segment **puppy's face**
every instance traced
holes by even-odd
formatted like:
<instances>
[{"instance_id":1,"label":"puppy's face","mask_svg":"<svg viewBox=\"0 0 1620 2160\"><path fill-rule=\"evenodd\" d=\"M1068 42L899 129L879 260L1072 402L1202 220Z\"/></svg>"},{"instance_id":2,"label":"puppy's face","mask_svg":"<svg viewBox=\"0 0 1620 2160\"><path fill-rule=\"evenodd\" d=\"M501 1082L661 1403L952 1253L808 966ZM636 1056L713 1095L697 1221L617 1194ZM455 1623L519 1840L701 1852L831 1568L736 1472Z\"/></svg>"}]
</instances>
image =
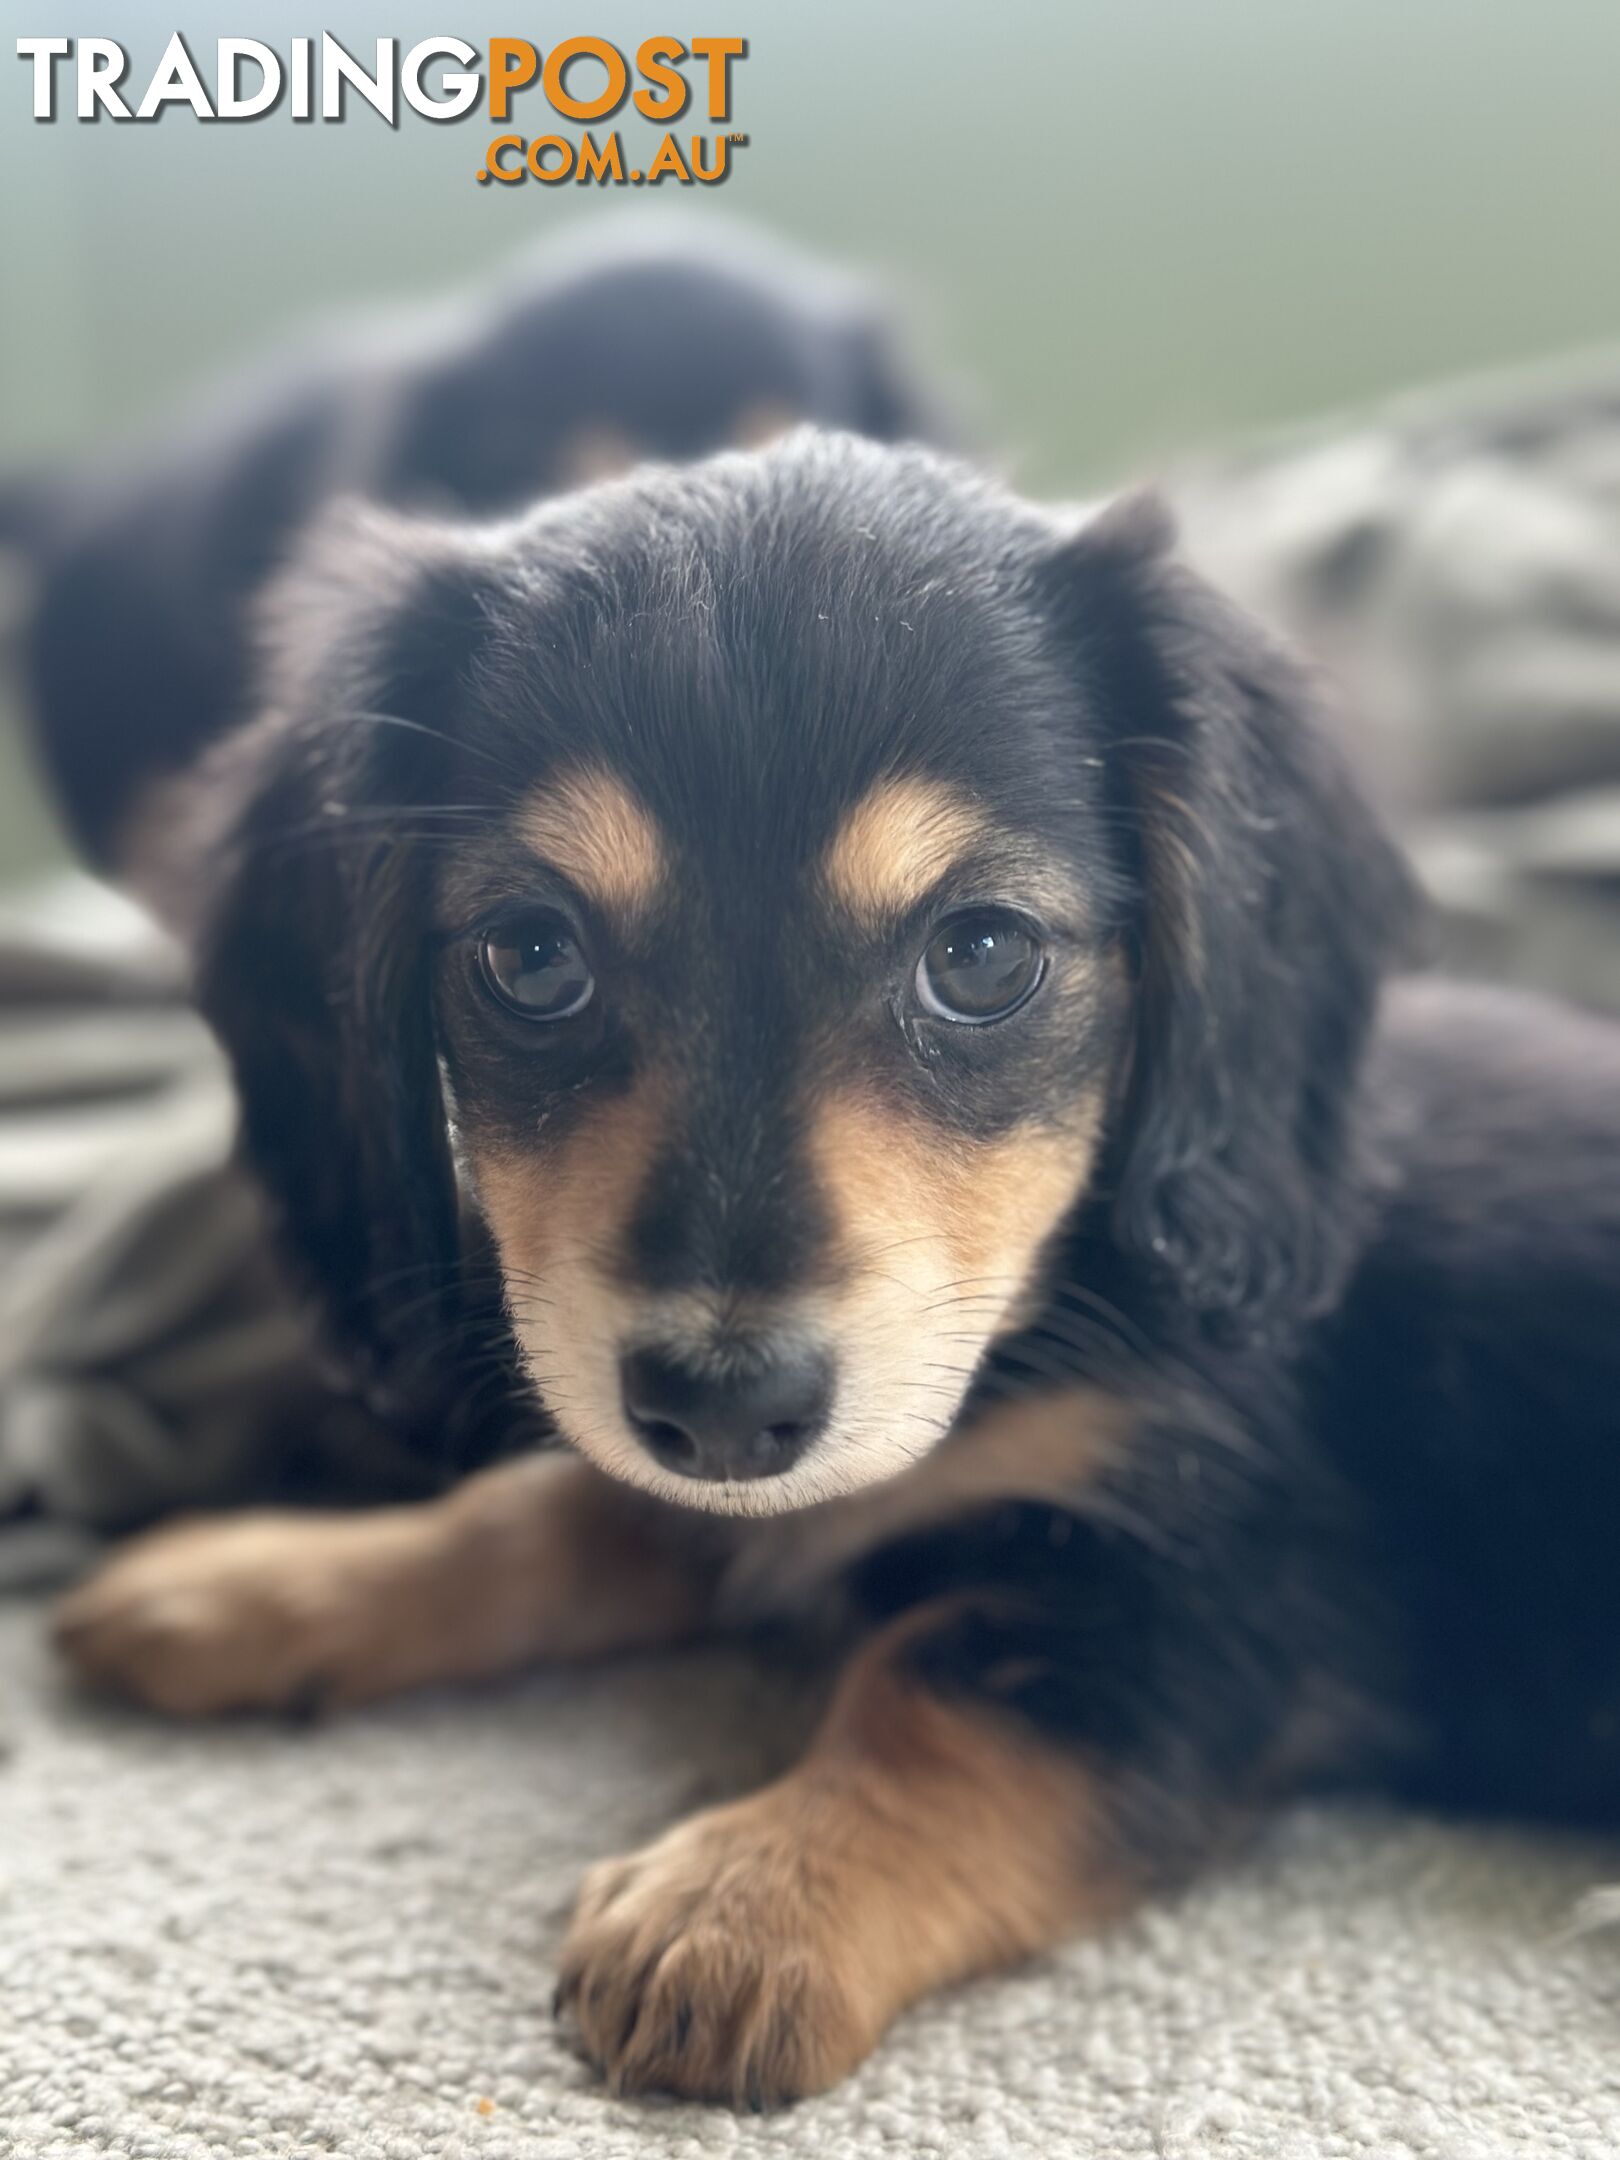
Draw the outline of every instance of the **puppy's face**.
<instances>
[{"instance_id":1,"label":"puppy's face","mask_svg":"<svg viewBox=\"0 0 1620 2160\"><path fill-rule=\"evenodd\" d=\"M893 1475L926 1453L951 1426L985 1346L1025 1308L1053 1237L1085 1191L1121 1058L1127 995L1102 767L1071 679L1004 554L1007 536L896 498L894 463L831 462L805 443L759 458L722 461L697 479L655 475L565 506L515 537L493 631L452 715L470 837L439 851L437 1005L458 1145L498 1248L510 1315L531 1381L571 1442L615 1476L686 1505L757 1514L795 1507Z\"/></svg>"},{"instance_id":2,"label":"puppy's face","mask_svg":"<svg viewBox=\"0 0 1620 2160\"><path fill-rule=\"evenodd\" d=\"M1082 1238L1112 1305L1141 1305L1151 1325L1280 1339L1340 1293L1361 1217L1346 1201L1361 1050L1408 912L1405 874L1314 716L1302 671L1170 554L1166 521L1143 503L1067 526L925 453L804 435L759 453L574 495L511 527L457 531L369 512L330 520L275 593L264 712L197 781L208 891L197 951L199 999L234 1060L247 1151L280 1211L285 1245L379 1408L477 1434L512 1376L482 1267L468 1267L450 1140L492 1228L512 1330L534 1389L577 1445L618 1476L692 1506L765 1513L854 1489L913 1463L952 1425L987 1343L1029 1314L1028 1367L1054 1379L1085 1362L1064 1301L1040 1300L1043 1261L1107 1155Z\"/></svg>"}]
</instances>

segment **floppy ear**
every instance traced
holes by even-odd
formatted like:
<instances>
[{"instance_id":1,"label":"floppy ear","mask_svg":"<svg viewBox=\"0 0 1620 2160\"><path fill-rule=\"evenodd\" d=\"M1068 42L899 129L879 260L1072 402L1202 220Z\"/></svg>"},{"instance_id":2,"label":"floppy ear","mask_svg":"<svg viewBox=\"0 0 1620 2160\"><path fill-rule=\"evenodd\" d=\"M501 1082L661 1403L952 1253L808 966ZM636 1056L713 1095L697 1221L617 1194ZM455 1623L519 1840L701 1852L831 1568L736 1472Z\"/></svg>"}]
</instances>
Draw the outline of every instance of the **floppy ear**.
<instances>
[{"instance_id":1,"label":"floppy ear","mask_svg":"<svg viewBox=\"0 0 1620 2160\"><path fill-rule=\"evenodd\" d=\"M1154 497L1132 497L1106 511L1060 545L1046 572L1080 648L1085 681L1110 744L1119 825L1129 836L1139 888L1137 1043L1112 1184L1115 1233L1188 1304L1253 1329L1321 1307L1337 1293L1355 1241L1352 1097L1382 978L1397 956L1411 912L1408 876L1320 719L1306 669L1172 555L1173 522Z\"/></svg>"},{"instance_id":2,"label":"floppy ear","mask_svg":"<svg viewBox=\"0 0 1620 2160\"><path fill-rule=\"evenodd\" d=\"M202 797L230 803L229 827L212 861L197 943L198 1000L228 1051L240 1093L244 1149L280 1212L290 1257L322 1301L336 1341L380 1407L406 1397L453 1315L459 1220L433 1020L428 897L420 835L443 800L449 740L439 733L480 619L476 566L448 534L379 513L347 510L328 518L271 598L267 715L225 746L202 777Z\"/></svg>"}]
</instances>

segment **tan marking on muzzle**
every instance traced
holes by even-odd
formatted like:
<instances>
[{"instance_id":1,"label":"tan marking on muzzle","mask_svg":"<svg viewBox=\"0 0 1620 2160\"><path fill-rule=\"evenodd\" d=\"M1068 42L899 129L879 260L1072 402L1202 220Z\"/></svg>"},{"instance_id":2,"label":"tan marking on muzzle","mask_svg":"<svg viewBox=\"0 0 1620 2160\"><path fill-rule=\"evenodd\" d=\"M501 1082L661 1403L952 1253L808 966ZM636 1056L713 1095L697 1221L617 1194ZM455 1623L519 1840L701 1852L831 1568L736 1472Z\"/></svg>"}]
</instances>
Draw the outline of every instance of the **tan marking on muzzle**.
<instances>
[{"instance_id":1,"label":"tan marking on muzzle","mask_svg":"<svg viewBox=\"0 0 1620 2160\"><path fill-rule=\"evenodd\" d=\"M508 1265L536 1274L566 1262L572 1267L603 1259L618 1247L648 1176L664 1132L664 1090L650 1076L592 1111L561 1141L542 1141L518 1154L507 1149L474 1151L473 1167L486 1216Z\"/></svg>"},{"instance_id":2,"label":"tan marking on muzzle","mask_svg":"<svg viewBox=\"0 0 1620 2160\"><path fill-rule=\"evenodd\" d=\"M933 1238L964 1275L1001 1263L1021 1278L1040 1246L1082 1192L1102 1119L1103 1093L1099 1087L1079 1094L1057 1121L982 1141L949 1132L876 1098L852 1092L833 1099L816 1113L812 1143L824 1188L831 1195L850 1263L858 1273L864 1259L907 1232Z\"/></svg>"},{"instance_id":3,"label":"tan marking on muzzle","mask_svg":"<svg viewBox=\"0 0 1620 2160\"><path fill-rule=\"evenodd\" d=\"M807 1301L825 1340L836 1347L841 1375L838 1410L819 1497L829 1498L904 1472L927 1455L954 1423L976 1367L991 1341L1019 1322L1035 1276L1037 1255L1085 1187L1101 1122L1101 1096L1088 1093L1070 1105L1061 1126L1017 1131L991 1142L969 1142L873 1095L849 1090L811 1111L809 1141L814 1169L834 1222L840 1281Z\"/></svg>"},{"instance_id":4,"label":"tan marking on muzzle","mask_svg":"<svg viewBox=\"0 0 1620 2160\"><path fill-rule=\"evenodd\" d=\"M771 1325L813 1336L835 1359L838 1377L833 1413L824 1438L781 1478L726 1485L681 1481L654 1464L623 1417L618 1360L624 1346L654 1318L665 1329L674 1315L616 1287L610 1269L669 1127L667 1082L653 1074L552 1145L474 1156L473 1168L505 1271L512 1317L534 1381L570 1440L610 1473L687 1505L735 1513L776 1514L893 1478L924 1458L949 1430L986 1345L1017 1320L1039 1250L1085 1185L1101 1117L1101 1094L1077 1097L1058 1125L1020 1131L987 1143L970 1143L865 1092L848 1091L811 1113L811 1165L831 1208L841 1278L770 1310ZM716 1324L711 1313L689 1316L698 1329Z\"/></svg>"},{"instance_id":5,"label":"tan marking on muzzle","mask_svg":"<svg viewBox=\"0 0 1620 2160\"><path fill-rule=\"evenodd\" d=\"M862 924L877 927L914 907L989 830L986 820L966 795L942 782L915 776L881 781L848 814L824 856L823 877L835 901Z\"/></svg>"},{"instance_id":6,"label":"tan marking on muzzle","mask_svg":"<svg viewBox=\"0 0 1620 2160\"><path fill-rule=\"evenodd\" d=\"M632 917L643 912L656 898L668 875L667 849L656 821L619 778L599 768L582 768L548 780L532 794L519 816L518 831L540 857L598 907Z\"/></svg>"},{"instance_id":7,"label":"tan marking on muzzle","mask_svg":"<svg viewBox=\"0 0 1620 2160\"><path fill-rule=\"evenodd\" d=\"M570 1440L611 1474L635 1481L643 1459L622 1419L618 1355L635 1318L634 1303L614 1286L610 1270L659 1147L664 1127L663 1090L649 1079L592 1113L561 1142L517 1153L474 1152L472 1164L482 1205L498 1247L515 1334L537 1389Z\"/></svg>"}]
</instances>

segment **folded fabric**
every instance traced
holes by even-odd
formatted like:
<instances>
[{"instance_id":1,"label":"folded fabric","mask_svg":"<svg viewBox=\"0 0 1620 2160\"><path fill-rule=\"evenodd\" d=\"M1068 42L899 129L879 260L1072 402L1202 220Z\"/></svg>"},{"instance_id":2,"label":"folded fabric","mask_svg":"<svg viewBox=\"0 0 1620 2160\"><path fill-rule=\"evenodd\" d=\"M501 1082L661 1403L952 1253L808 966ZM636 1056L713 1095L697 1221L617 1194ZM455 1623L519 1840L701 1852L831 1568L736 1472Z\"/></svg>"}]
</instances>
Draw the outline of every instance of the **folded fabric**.
<instances>
[{"instance_id":1,"label":"folded fabric","mask_svg":"<svg viewBox=\"0 0 1620 2160\"><path fill-rule=\"evenodd\" d=\"M137 912L86 879L66 878L0 912L0 1514L12 1526L46 1521L111 1533L174 1510L245 1499L398 1490L421 1481L360 1412L323 1389L309 1317L276 1270L263 1199L232 1158L235 1110L230 1083L208 1034L186 1004L179 958ZM73 1548L34 1533L25 1550L73 1557Z\"/></svg>"},{"instance_id":2,"label":"folded fabric","mask_svg":"<svg viewBox=\"0 0 1620 2160\"><path fill-rule=\"evenodd\" d=\"M1369 782L1400 821L1438 911L1442 956L1448 964L1620 1010L1620 359L1408 399L1372 418L1189 467L1171 481L1190 550L1218 581L1301 643L1334 679Z\"/></svg>"}]
</instances>

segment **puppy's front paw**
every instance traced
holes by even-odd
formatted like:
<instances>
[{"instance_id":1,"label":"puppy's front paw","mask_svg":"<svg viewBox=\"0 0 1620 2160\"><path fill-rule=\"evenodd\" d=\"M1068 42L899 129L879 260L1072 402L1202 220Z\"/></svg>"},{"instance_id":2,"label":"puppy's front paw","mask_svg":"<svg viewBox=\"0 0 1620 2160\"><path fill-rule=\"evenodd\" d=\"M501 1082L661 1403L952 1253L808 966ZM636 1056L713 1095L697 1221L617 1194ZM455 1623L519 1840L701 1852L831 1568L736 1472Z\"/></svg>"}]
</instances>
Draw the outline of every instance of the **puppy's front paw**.
<instances>
[{"instance_id":1,"label":"puppy's front paw","mask_svg":"<svg viewBox=\"0 0 1620 2160\"><path fill-rule=\"evenodd\" d=\"M852 2071L872 2049L888 2019L862 1951L862 1916L854 1907L847 1867L816 1847L814 1827L775 1789L682 1823L639 1854L601 1864L586 1877L561 1960L557 2005L573 2013L586 2049L617 2092L655 2091L762 2108L822 2091Z\"/></svg>"},{"instance_id":2,"label":"puppy's front paw","mask_svg":"<svg viewBox=\"0 0 1620 2160\"><path fill-rule=\"evenodd\" d=\"M147 1535L122 1550L59 1607L54 1630L58 1647L89 1679L177 1717L290 1706L309 1700L354 1702L397 1684L398 1646L411 1618L396 1592L407 1517L311 1517L266 1513L186 1523Z\"/></svg>"}]
</instances>

